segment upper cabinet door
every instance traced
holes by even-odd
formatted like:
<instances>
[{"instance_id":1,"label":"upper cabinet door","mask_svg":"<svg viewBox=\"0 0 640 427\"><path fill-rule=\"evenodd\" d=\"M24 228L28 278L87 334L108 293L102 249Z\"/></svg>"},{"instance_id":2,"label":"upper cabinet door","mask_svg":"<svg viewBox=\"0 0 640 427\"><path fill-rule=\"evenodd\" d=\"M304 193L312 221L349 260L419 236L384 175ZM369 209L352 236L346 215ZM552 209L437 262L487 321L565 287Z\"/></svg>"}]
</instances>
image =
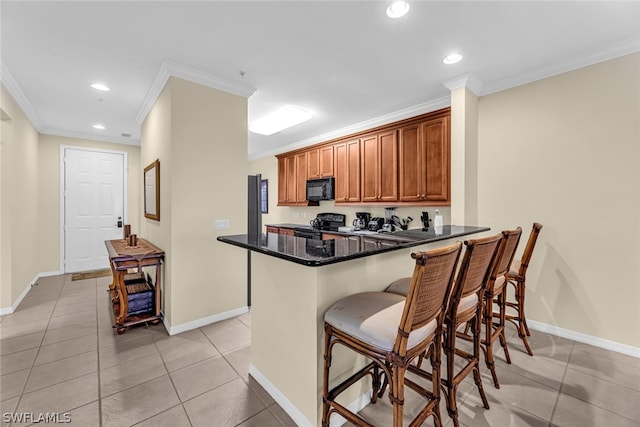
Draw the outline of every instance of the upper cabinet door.
<instances>
[{"instance_id":1,"label":"upper cabinet door","mask_svg":"<svg viewBox=\"0 0 640 427\"><path fill-rule=\"evenodd\" d=\"M308 179L314 179L322 177L320 170L320 149L313 149L308 151L307 152L307 163Z\"/></svg>"},{"instance_id":2,"label":"upper cabinet door","mask_svg":"<svg viewBox=\"0 0 640 427\"><path fill-rule=\"evenodd\" d=\"M308 157L306 152L296 155L296 184L296 198L295 202L300 203L306 202L306 182L308 177L307 173L308 169L307 161Z\"/></svg>"},{"instance_id":3,"label":"upper cabinet door","mask_svg":"<svg viewBox=\"0 0 640 427\"><path fill-rule=\"evenodd\" d=\"M330 146L321 147L319 150L319 168L321 177L330 177L334 176L334 148L331 144Z\"/></svg>"},{"instance_id":4,"label":"upper cabinet door","mask_svg":"<svg viewBox=\"0 0 640 427\"><path fill-rule=\"evenodd\" d=\"M450 150L449 121L449 117L443 117L422 123L422 135L424 152L423 157L426 164L424 196L426 201L448 201L450 196Z\"/></svg>"},{"instance_id":5,"label":"upper cabinet door","mask_svg":"<svg viewBox=\"0 0 640 427\"><path fill-rule=\"evenodd\" d=\"M361 172L362 194L362 202L393 202L398 200L398 178L397 174L398 168L398 159L397 132L393 130L363 137L361 140Z\"/></svg>"},{"instance_id":6,"label":"upper cabinet door","mask_svg":"<svg viewBox=\"0 0 640 427\"><path fill-rule=\"evenodd\" d=\"M334 150L335 191L335 203L348 202L360 202L360 139L350 141L335 145Z\"/></svg>"},{"instance_id":7,"label":"upper cabinet door","mask_svg":"<svg viewBox=\"0 0 640 427\"><path fill-rule=\"evenodd\" d=\"M416 124L404 127L399 130L399 200L402 202L419 202L424 200L424 162L422 158L423 149L422 144L422 139L421 124Z\"/></svg>"},{"instance_id":8,"label":"upper cabinet door","mask_svg":"<svg viewBox=\"0 0 640 427\"><path fill-rule=\"evenodd\" d=\"M450 156L449 117L442 117L417 124L404 127L400 129L399 151L400 163L400 202L448 202L450 190Z\"/></svg>"},{"instance_id":9,"label":"upper cabinet door","mask_svg":"<svg viewBox=\"0 0 640 427\"><path fill-rule=\"evenodd\" d=\"M380 157L378 139L378 135L369 135L361 139L360 148L361 170L362 202L375 202L379 201L380 166Z\"/></svg>"},{"instance_id":10,"label":"upper cabinet door","mask_svg":"<svg viewBox=\"0 0 640 427\"><path fill-rule=\"evenodd\" d=\"M398 152L397 131L393 130L378 134L378 142L380 163L379 172L379 201L385 202L398 201Z\"/></svg>"}]
</instances>

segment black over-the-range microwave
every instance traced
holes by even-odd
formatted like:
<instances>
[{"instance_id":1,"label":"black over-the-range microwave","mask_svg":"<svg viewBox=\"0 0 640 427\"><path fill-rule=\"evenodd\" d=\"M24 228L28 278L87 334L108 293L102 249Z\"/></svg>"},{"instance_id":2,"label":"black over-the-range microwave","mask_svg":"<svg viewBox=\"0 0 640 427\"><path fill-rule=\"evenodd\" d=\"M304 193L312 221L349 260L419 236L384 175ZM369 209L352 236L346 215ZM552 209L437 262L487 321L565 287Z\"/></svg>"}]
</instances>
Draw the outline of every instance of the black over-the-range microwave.
<instances>
[{"instance_id":1,"label":"black over-the-range microwave","mask_svg":"<svg viewBox=\"0 0 640 427\"><path fill-rule=\"evenodd\" d=\"M307 180L306 185L306 199L310 201L330 200L334 200L334 184L335 182L334 177L323 178L310 180Z\"/></svg>"}]
</instances>

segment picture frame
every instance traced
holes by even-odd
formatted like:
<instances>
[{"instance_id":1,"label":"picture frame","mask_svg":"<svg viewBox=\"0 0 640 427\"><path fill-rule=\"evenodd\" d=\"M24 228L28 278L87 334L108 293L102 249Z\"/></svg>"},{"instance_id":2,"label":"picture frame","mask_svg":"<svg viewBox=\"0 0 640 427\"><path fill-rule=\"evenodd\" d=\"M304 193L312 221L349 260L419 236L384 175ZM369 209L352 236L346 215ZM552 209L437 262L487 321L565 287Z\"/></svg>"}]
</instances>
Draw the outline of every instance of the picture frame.
<instances>
[{"instance_id":1,"label":"picture frame","mask_svg":"<svg viewBox=\"0 0 640 427\"><path fill-rule=\"evenodd\" d=\"M144 185L143 191L144 193L144 216L149 219L160 221L160 161L157 159L144 169L143 179Z\"/></svg>"},{"instance_id":2,"label":"picture frame","mask_svg":"<svg viewBox=\"0 0 640 427\"><path fill-rule=\"evenodd\" d=\"M261 181L261 213L265 213L264 214L268 213L268 179L264 179L262 180Z\"/></svg>"}]
</instances>

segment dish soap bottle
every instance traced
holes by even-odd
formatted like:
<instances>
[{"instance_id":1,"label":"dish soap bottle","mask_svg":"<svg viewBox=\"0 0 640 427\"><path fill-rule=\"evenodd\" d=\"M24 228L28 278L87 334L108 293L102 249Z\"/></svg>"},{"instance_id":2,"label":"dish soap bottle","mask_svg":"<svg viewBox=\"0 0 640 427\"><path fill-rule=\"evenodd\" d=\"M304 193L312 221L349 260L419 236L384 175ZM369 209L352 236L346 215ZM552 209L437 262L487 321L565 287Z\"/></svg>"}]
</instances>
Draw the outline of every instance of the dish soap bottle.
<instances>
[{"instance_id":1,"label":"dish soap bottle","mask_svg":"<svg viewBox=\"0 0 640 427\"><path fill-rule=\"evenodd\" d=\"M436 209L435 212L434 223L434 227L436 234L440 234L442 233L443 223L443 217L438 209Z\"/></svg>"}]
</instances>

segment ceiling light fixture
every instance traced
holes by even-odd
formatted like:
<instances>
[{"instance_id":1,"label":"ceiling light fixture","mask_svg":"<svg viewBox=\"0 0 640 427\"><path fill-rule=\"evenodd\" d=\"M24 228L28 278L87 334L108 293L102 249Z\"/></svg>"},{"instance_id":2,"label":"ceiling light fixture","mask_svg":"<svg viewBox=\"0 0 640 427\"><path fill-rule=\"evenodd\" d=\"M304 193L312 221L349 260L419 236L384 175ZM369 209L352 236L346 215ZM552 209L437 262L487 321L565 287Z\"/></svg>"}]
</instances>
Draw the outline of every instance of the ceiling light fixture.
<instances>
[{"instance_id":1,"label":"ceiling light fixture","mask_svg":"<svg viewBox=\"0 0 640 427\"><path fill-rule=\"evenodd\" d=\"M249 126L249 130L254 133L265 135L271 135L293 126L309 120L312 116L310 112L301 108L291 105L287 105L257 120Z\"/></svg>"},{"instance_id":2,"label":"ceiling light fixture","mask_svg":"<svg viewBox=\"0 0 640 427\"><path fill-rule=\"evenodd\" d=\"M101 130L104 130L105 128L105 126L101 124L95 124L94 123L93 128Z\"/></svg>"},{"instance_id":3,"label":"ceiling light fixture","mask_svg":"<svg viewBox=\"0 0 640 427\"><path fill-rule=\"evenodd\" d=\"M460 61L463 57L461 54L457 53L452 53L448 55L443 59L443 63L449 65L454 64Z\"/></svg>"},{"instance_id":4,"label":"ceiling light fixture","mask_svg":"<svg viewBox=\"0 0 640 427\"><path fill-rule=\"evenodd\" d=\"M92 86L91 87L97 90L104 91L109 91L110 89L109 87L101 83L94 83L90 85Z\"/></svg>"},{"instance_id":5,"label":"ceiling light fixture","mask_svg":"<svg viewBox=\"0 0 640 427\"><path fill-rule=\"evenodd\" d=\"M409 3L403 0L395 0L387 7L386 12L387 16L391 18L399 18L403 16L408 12L410 7Z\"/></svg>"}]
</instances>

